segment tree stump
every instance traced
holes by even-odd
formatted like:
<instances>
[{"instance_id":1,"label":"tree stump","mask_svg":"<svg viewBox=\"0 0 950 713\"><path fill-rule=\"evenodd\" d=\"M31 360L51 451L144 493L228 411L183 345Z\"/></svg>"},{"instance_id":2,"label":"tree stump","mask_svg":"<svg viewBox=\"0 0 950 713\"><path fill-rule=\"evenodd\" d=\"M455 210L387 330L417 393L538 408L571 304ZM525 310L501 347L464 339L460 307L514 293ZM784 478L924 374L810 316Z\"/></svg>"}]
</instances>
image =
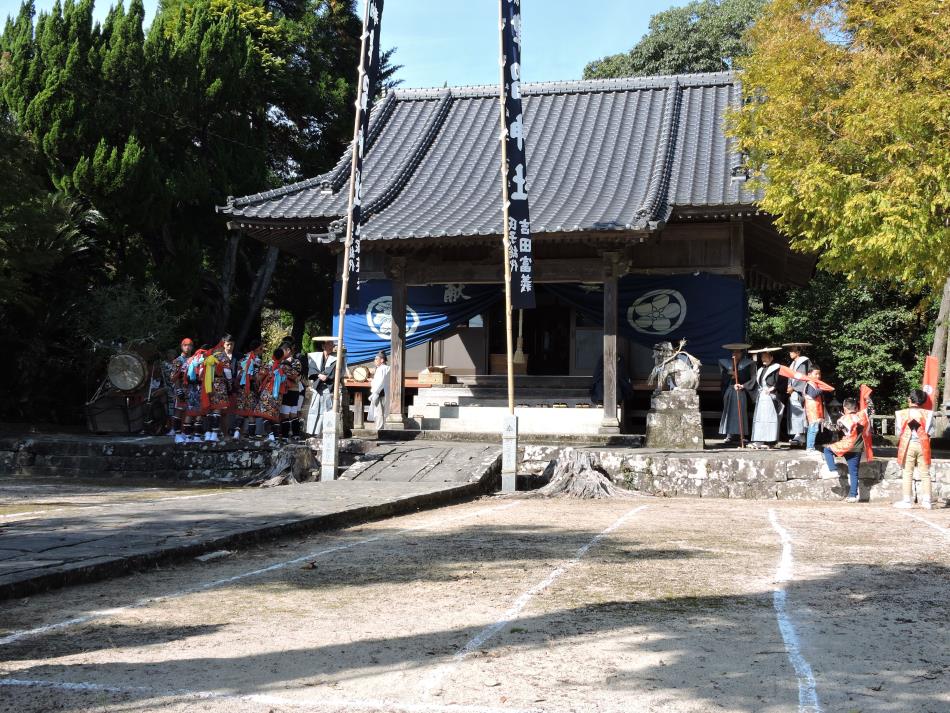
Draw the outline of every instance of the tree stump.
<instances>
[{"instance_id":1,"label":"tree stump","mask_svg":"<svg viewBox=\"0 0 950 713\"><path fill-rule=\"evenodd\" d=\"M270 466L246 483L247 487L273 487L283 485L290 485L317 480L314 473L319 471L319 464L309 446L304 444L288 444L279 447Z\"/></svg>"},{"instance_id":2,"label":"tree stump","mask_svg":"<svg viewBox=\"0 0 950 713\"><path fill-rule=\"evenodd\" d=\"M579 451L574 448L565 448L549 467L553 467L553 473L549 484L531 494L540 497L568 497L582 499L603 499L617 497L627 498L636 496L634 492L618 487L612 482L595 454L587 451Z\"/></svg>"}]
</instances>

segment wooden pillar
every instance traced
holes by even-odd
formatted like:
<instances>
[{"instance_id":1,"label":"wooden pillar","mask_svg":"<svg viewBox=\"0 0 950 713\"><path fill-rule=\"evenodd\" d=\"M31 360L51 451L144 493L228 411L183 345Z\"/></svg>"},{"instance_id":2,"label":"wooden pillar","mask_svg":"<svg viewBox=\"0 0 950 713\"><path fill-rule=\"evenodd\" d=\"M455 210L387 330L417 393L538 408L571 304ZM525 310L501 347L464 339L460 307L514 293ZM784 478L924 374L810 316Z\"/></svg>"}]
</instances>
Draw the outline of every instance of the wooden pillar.
<instances>
[{"instance_id":1,"label":"wooden pillar","mask_svg":"<svg viewBox=\"0 0 950 713\"><path fill-rule=\"evenodd\" d=\"M617 415L617 328L618 306L618 267L619 255L615 252L604 253L604 272L603 283L604 287L603 353L604 366L603 381L604 397L603 401L604 415L600 429L601 434L619 434L620 424Z\"/></svg>"},{"instance_id":2,"label":"wooden pillar","mask_svg":"<svg viewBox=\"0 0 950 713\"><path fill-rule=\"evenodd\" d=\"M405 257L390 258L388 271L392 287L390 375L389 393L390 407L384 429L395 430L406 430L405 407L405 341L406 319L406 301L407 289L405 275Z\"/></svg>"}]
</instances>

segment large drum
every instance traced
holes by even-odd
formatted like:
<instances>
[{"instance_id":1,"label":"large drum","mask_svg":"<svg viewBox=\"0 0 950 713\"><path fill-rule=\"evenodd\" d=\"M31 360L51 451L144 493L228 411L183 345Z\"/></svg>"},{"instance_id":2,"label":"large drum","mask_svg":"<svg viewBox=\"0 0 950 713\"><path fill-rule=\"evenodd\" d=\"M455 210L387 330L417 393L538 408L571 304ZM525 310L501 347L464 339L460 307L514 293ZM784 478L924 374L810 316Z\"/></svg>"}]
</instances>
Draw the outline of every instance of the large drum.
<instances>
[{"instance_id":1,"label":"large drum","mask_svg":"<svg viewBox=\"0 0 950 713\"><path fill-rule=\"evenodd\" d=\"M147 366L144 360L136 354L128 352L123 352L114 355L110 358L107 369L107 375L109 382L116 390L128 393L137 391L145 384L147 375Z\"/></svg>"}]
</instances>

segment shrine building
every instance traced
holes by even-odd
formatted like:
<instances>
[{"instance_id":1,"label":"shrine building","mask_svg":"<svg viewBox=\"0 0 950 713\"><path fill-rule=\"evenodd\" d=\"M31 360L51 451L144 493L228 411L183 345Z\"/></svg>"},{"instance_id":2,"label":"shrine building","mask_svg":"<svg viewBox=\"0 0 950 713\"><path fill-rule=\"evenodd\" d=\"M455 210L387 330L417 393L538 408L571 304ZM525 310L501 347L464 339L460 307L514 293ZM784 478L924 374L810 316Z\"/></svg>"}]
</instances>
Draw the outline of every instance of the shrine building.
<instances>
[{"instance_id":1,"label":"shrine building","mask_svg":"<svg viewBox=\"0 0 950 713\"><path fill-rule=\"evenodd\" d=\"M741 159L724 129L727 112L742 100L735 73L705 74L527 84L522 86L537 308L513 316L520 347L517 356L516 400L522 433L614 433L632 421L615 403L616 368L603 368L605 406L592 404L587 392L601 356L613 344L634 387L643 392L655 342L687 340L686 349L705 362L703 389L718 398L717 359L727 355L720 346L746 337L746 288L805 284L814 270L815 257L794 253L769 216L756 209L757 193L747 182ZM363 176L363 217L360 286L351 285L344 338L350 367L369 362L380 348L390 353L392 376L390 428L498 431L504 410L505 348L498 86L425 89L396 89L384 94L372 111ZM343 251L351 155L349 150L329 173L277 189L230 200L221 209L232 229L305 259ZM403 383L429 365L444 365L455 385L423 390L408 404Z\"/></svg>"}]
</instances>

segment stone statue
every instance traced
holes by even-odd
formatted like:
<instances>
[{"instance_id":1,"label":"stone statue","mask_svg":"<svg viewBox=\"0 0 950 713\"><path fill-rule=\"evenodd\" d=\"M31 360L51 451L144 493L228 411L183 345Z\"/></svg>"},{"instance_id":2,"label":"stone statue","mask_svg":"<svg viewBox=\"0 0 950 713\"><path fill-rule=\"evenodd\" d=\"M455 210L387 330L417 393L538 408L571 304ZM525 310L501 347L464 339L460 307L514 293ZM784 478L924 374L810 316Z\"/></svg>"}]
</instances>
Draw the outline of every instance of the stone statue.
<instances>
[{"instance_id":1,"label":"stone statue","mask_svg":"<svg viewBox=\"0 0 950 713\"><path fill-rule=\"evenodd\" d=\"M695 390L699 387L701 361L685 351L686 339L681 339L675 351L671 342L662 342L655 344L653 348L654 366L649 378L649 383L655 385L653 396L657 395L664 391Z\"/></svg>"}]
</instances>

